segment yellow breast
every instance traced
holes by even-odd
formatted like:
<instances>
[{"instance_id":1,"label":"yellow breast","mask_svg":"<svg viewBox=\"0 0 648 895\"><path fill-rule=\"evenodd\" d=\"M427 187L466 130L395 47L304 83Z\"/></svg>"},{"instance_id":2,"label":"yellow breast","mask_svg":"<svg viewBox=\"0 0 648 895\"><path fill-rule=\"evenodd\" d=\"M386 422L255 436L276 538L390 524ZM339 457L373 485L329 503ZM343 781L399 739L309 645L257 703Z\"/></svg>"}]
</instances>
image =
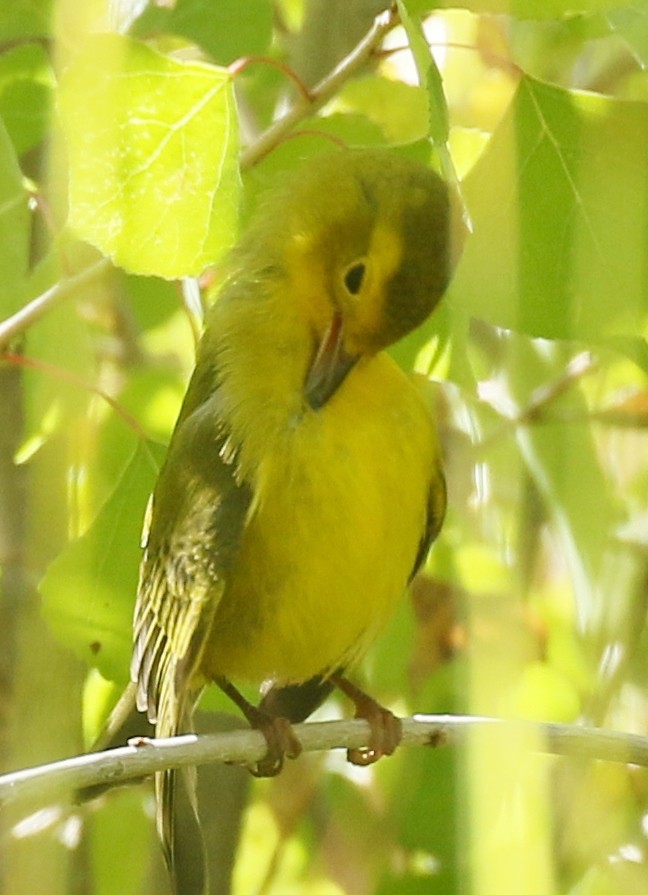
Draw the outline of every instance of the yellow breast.
<instances>
[{"instance_id":1,"label":"yellow breast","mask_svg":"<svg viewBox=\"0 0 648 895\"><path fill-rule=\"evenodd\" d=\"M256 474L254 503L250 510L244 538L215 617L202 664L207 674L259 681L270 678L293 683L349 663L360 656L391 614L404 592L424 530L429 489L441 476L435 433L430 415L413 384L385 354L359 363L335 397L320 411L305 411L263 457Z\"/></svg>"}]
</instances>

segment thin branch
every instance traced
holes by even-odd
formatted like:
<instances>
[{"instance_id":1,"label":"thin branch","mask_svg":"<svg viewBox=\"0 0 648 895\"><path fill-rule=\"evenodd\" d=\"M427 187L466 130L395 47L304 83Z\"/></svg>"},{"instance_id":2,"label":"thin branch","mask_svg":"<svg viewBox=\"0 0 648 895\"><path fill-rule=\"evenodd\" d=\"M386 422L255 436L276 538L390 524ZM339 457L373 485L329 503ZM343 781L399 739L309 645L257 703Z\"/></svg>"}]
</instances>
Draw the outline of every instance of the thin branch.
<instances>
[{"instance_id":1,"label":"thin branch","mask_svg":"<svg viewBox=\"0 0 648 895\"><path fill-rule=\"evenodd\" d=\"M308 97L302 97L279 119L272 125L250 146L242 153L240 162L243 170L253 166L279 144L294 127L307 116L320 108L333 97L348 79L365 66L385 37L399 22L396 8L391 8L377 15L372 26L365 36L347 56L324 78L308 92Z\"/></svg>"},{"instance_id":2,"label":"thin branch","mask_svg":"<svg viewBox=\"0 0 648 895\"><path fill-rule=\"evenodd\" d=\"M0 351L6 349L12 341L33 324L37 322L55 307L71 296L78 290L93 282L111 269L111 262L107 259L100 260L76 274L60 281L35 298L10 317L0 322Z\"/></svg>"},{"instance_id":3,"label":"thin branch","mask_svg":"<svg viewBox=\"0 0 648 895\"><path fill-rule=\"evenodd\" d=\"M589 351L583 351L570 359L565 369L558 378L540 386L534 391L528 404L516 413L510 414L496 402L482 398L481 401L493 409L503 420L485 437L478 442L477 447L482 454L511 431L525 425L546 422L571 422L594 418L591 413L578 414L570 412L567 417L551 410L551 405L584 377L596 369L599 363Z\"/></svg>"},{"instance_id":4,"label":"thin branch","mask_svg":"<svg viewBox=\"0 0 648 895\"><path fill-rule=\"evenodd\" d=\"M0 364L12 364L16 366L37 370L59 380L70 384L97 397L106 402L144 444L147 444L147 434L140 425L137 419L124 408L120 403L104 390L72 372L66 369L26 355L6 353L0 355Z\"/></svg>"},{"instance_id":5,"label":"thin branch","mask_svg":"<svg viewBox=\"0 0 648 895\"><path fill-rule=\"evenodd\" d=\"M110 785L144 777L166 768L199 765L214 761L252 765L265 755L267 747L263 736L258 730L245 730L198 736L193 734L158 740L145 739L133 745L80 756L0 776L0 808L12 803L43 803L72 794L86 787ZM546 724L479 717L437 715L403 719L403 746L464 745L472 732L490 730L512 738L522 733L524 742L537 741L539 751L551 754L648 766L648 738L627 733L562 724ZM369 725L362 720L298 724L293 727L305 751L316 751L367 747L369 739Z\"/></svg>"},{"instance_id":6,"label":"thin branch","mask_svg":"<svg viewBox=\"0 0 648 895\"><path fill-rule=\"evenodd\" d=\"M309 102L310 95L307 87L293 70L278 60L268 56L260 55L251 55L241 57L229 65L227 70L232 77L236 77L252 64L264 64L275 69L281 73L295 85L300 95Z\"/></svg>"}]
</instances>

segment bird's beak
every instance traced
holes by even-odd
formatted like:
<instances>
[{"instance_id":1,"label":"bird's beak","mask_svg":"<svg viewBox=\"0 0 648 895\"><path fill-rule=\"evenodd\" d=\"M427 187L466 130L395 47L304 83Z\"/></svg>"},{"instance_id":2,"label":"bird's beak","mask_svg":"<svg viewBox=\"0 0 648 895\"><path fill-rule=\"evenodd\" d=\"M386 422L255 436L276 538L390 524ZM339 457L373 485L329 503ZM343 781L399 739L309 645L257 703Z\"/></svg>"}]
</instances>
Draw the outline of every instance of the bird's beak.
<instances>
[{"instance_id":1,"label":"bird's beak","mask_svg":"<svg viewBox=\"0 0 648 895\"><path fill-rule=\"evenodd\" d=\"M332 396L342 383L358 359L360 355L352 355L346 352L343 345L343 322L340 314L335 314L318 347L305 381L305 391L308 402L312 408L316 410L322 407Z\"/></svg>"}]
</instances>

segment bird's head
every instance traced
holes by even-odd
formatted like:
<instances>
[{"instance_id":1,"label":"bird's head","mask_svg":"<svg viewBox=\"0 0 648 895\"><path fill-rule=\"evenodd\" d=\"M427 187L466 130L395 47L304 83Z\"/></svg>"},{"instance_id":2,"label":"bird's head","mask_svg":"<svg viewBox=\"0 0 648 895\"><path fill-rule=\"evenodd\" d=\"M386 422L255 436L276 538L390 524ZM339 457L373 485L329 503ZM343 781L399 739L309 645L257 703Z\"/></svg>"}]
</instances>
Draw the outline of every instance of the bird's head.
<instances>
[{"instance_id":1,"label":"bird's head","mask_svg":"<svg viewBox=\"0 0 648 895\"><path fill-rule=\"evenodd\" d=\"M296 209L288 224L291 234L287 267L292 280L291 293L297 297L301 313L308 322L313 335L313 352L305 383L306 399L315 410L328 402L358 360L382 350L421 324L436 306L447 286L457 251L452 235L456 232L448 187L434 172L420 164L383 150L361 150L327 154L306 168L304 174L293 181L289 209Z\"/></svg>"}]
</instances>

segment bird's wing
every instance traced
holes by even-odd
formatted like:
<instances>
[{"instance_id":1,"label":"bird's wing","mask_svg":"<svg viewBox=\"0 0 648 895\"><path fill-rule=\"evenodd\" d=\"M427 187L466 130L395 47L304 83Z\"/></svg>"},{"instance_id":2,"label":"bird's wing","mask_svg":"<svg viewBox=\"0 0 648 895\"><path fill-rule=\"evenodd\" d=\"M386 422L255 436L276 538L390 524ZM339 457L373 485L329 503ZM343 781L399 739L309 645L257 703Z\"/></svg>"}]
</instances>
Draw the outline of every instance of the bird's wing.
<instances>
[{"instance_id":1,"label":"bird's wing","mask_svg":"<svg viewBox=\"0 0 648 895\"><path fill-rule=\"evenodd\" d=\"M238 548L251 496L249 487L237 479L236 455L228 447L227 435L220 421L218 391L214 391L201 401L206 388L198 373L194 375L147 513L144 536L145 551L141 565L134 624L134 645L131 675L136 684L138 709L146 711L158 737L166 737L191 729L191 713L202 684L196 673L214 615L225 586L228 565ZM195 801L195 772L167 770L156 775L157 823L173 878L182 878L187 854L198 869L201 837ZM190 835L178 838L178 813L185 817L181 829L190 829Z\"/></svg>"},{"instance_id":2,"label":"bird's wing","mask_svg":"<svg viewBox=\"0 0 648 895\"><path fill-rule=\"evenodd\" d=\"M135 611L132 677L137 683L137 705L156 725L156 736L174 735L188 719L199 683L195 681L198 664L214 614L223 592L228 566L239 545L251 496L247 484L237 481L236 458L226 452L227 436L220 424L217 391L200 403L192 401L192 387L173 436L165 464L160 474L151 503Z\"/></svg>"},{"instance_id":3,"label":"bird's wing","mask_svg":"<svg viewBox=\"0 0 648 895\"><path fill-rule=\"evenodd\" d=\"M423 532L409 580L413 579L424 563L431 545L438 535L442 526L446 509L447 499L445 479L442 470L438 467L432 479L429 490L425 528Z\"/></svg>"}]
</instances>

